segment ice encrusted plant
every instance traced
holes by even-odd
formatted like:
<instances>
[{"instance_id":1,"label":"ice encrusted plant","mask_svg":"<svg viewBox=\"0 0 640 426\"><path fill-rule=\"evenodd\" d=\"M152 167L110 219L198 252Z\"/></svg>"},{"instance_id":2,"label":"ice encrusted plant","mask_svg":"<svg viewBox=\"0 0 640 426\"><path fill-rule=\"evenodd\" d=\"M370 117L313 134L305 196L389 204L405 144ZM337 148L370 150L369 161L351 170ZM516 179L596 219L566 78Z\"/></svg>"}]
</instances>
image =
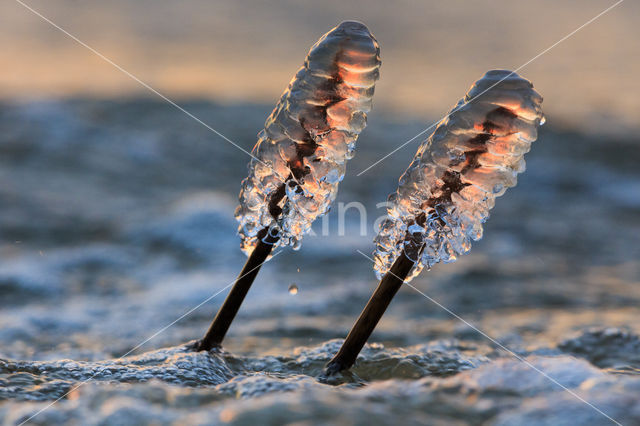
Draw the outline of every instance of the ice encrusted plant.
<instances>
[{"instance_id":1,"label":"ice encrusted plant","mask_svg":"<svg viewBox=\"0 0 640 426\"><path fill-rule=\"evenodd\" d=\"M336 196L339 182L343 179L347 160L354 156L356 139L366 125L366 115L370 110L381 63L379 44L364 24L353 21L345 21L324 35L313 45L301 67L291 81L258 136L258 142L253 148L248 177L242 183L236 217L239 223L238 232L241 239L241 248L249 257L244 267L205 336L198 344L198 350L207 350L220 345L226 333L260 268L276 246L299 248L304 235L309 232L315 219L327 213Z\"/></svg>"},{"instance_id":2,"label":"ice encrusted plant","mask_svg":"<svg viewBox=\"0 0 640 426\"><path fill-rule=\"evenodd\" d=\"M439 262L452 262L471 249L471 242L482 237L483 223L487 220L496 198L504 194L507 189L516 185L517 175L525 170L524 154L530 150L531 143L537 139L537 129L544 121L541 104L543 99L534 89L532 83L513 72L502 70L491 70L475 83L467 93L437 126L432 135L421 144L410 165L400 178L398 188L389 198L388 217L381 225L375 241L374 268L380 283L347 337L340 350L327 366L326 373L331 374L351 367L394 296L404 282L409 281L423 270Z\"/></svg>"}]
</instances>

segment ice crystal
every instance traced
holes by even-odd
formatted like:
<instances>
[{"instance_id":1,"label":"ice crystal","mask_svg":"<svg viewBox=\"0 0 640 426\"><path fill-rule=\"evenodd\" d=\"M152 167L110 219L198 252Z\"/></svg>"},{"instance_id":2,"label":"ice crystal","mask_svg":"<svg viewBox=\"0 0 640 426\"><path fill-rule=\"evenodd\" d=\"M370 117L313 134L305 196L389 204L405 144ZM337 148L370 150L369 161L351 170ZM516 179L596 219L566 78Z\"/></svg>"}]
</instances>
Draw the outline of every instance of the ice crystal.
<instances>
[{"instance_id":1,"label":"ice crystal","mask_svg":"<svg viewBox=\"0 0 640 426\"><path fill-rule=\"evenodd\" d=\"M471 249L471 241L481 239L483 230L482 225L487 219L496 199L509 188L516 185L517 175L525 170L524 154L528 152L531 144L537 137L537 127L544 122L541 106L542 99L528 80L506 70L491 70L475 83L466 95L437 126L434 132L419 148L411 163L400 179L397 191L389 196L388 218L382 222L376 240L375 262L374 269L380 279L402 253L416 263L407 279L415 277L425 267L429 268L439 262L454 262L459 255L465 254Z\"/></svg>"},{"instance_id":2,"label":"ice crystal","mask_svg":"<svg viewBox=\"0 0 640 426\"><path fill-rule=\"evenodd\" d=\"M378 43L366 26L358 22L346 21L323 36L312 47L304 63L292 80L265 124L265 128L258 135L258 141L251 153L256 157L249 163L249 175L243 182L239 198L240 204L236 211L242 250L249 254L259 239L269 235L279 238L275 244L298 248L303 235L309 231L313 220L327 212L336 196L339 182L344 178L346 161L354 156L356 138L366 125L366 115L371 108L375 85L379 76L380 60Z\"/></svg>"}]
</instances>

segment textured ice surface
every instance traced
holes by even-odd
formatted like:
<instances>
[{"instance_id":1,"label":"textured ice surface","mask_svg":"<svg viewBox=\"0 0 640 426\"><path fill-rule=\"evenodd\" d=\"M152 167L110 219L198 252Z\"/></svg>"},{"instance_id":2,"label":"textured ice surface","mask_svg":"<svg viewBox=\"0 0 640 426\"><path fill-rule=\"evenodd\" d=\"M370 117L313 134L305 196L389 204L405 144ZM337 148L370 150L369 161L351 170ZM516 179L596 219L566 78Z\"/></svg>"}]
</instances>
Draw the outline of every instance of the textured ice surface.
<instances>
[{"instance_id":1,"label":"textured ice surface","mask_svg":"<svg viewBox=\"0 0 640 426\"><path fill-rule=\"evenodd\" d=\"M353 418L360 424L470 424L531 425L612 424L606 417L524 363L516 359L502 358L467 369L459 370L454 375L441 377L416 369L417 375L406 375L393 368L392 376L364 385L354 374L351 378L354 382L332 387L306 374L285 373L305 363L302 357L275 359L268 366L259 366L263 371L237 373L225 383L200 385L193 383L177 386L166 383L164 377L151 374L139 379L109 379L110 369L106 368L102 376L72 391L68 397L45 409L56 394L46 395L47 390L69 387L73 369L66 372L61 368L54 373L56 366L44 373L23 367L12 371L7 380L9 387L15 389L13 398L0 406L0 416L9 424L19 424L43 409L31 422L37 424L133 425L144 424L289 424L294 423L314 425L335 424L353 424ZM528 355L526 361L536 369L544 371L568 389L622 424L637 424L640 414L637 408L640 379L636 376L616 377L602 372L585 361L561 354L549 356ZM150 368L183 371L191 366L168 361L164 366ZM404 358L408 367L422 360L421 354L415 353ZM229 359L229 362L251 369L253 360ZM379 358L388 358L386 349L377 350Z\"/></svg>"},{"instance_id":2,"label":"textured ice surface","mask_svg":"<svg viewBox=\"0 0 640 426\"><path fill-rule=\"evenodd\" d=\"M530 82L514 73L504 70L491 70L472 86L466 95L437 126L434 132L420 147L409 167L400 178L398 190L389 197L388 218L381 225L376 239L375 270L380 279L403 251L416 264L407 278L412 279L425 267L429 268L437 262L454 262L458 255L467 253L471 247L471 241L482 238L482 225L487 219L497 197L516 184L517 174L524 171L525 165L523 157L537 137L537 128L544 120L541 107L542 99Z\"/></svg>"},{"instance_id":3,"label":"textured ice surface","mask_svg":"<svg viewBox=\"0 0 640 426\"><path fill-rule=\"evenodd\" d=\"M17 425L96 372L93 379L31 420L27 425L256 424L359 424L501 425L611 425L607 419L505 352L409 288L400 291L374 334L374 344L367 346L342 386L328 386L315 379L343 342L332 339L346 334L371 292L367 263L352 253L368 243L359 236L359 221L345 221L349 247L342 238L318 238L301 252L279 254L277 265L261 270L261 284L248 294L242 320L231 329L224 356L181 349L184 342L198 338L211 321L210 312L224 300L224 292L146 343L131 356L115 360L234 280L245 259L239 250L228 250L236 242L232 215L245 161L229 144L212 144L209 131L162 102L145 99L99 101L82 100L0 105L0 359L0 424ZM640 423L640 244L639 193L628 188L640 188L638 134L619 140L546 128L543 142L527 155L528 177L492 212L499 229L485 233L482 250L473 250L462 264L430 273L428 294L626 426ZM380 197L374 190L397 178L404 161L392 156L365 179L346 179L340 184L374 212ZM264 122L265 105L216 105L209 102L186 102L185 107L199 117L214 117L258 129ZM383 152L400 129L417 133L423 125L380 117L368 127L367 150ZM366 157L358 154L348 166L360 170L368 166ZM242 139L243 125L228 129L230 139ZM286 290L294 282L301 290L294 298ZM587 360L604 376L588 369ZM427 283L416 279L417 288Z\"/></svg>"},{"instance_id":4,"label":"textured ice surface","mask_svg":"<svg viewBox=\"0 0 640 426\"><path fill-rule=\"evenodd\" d=\"M288 86L258 136L258 141L252 152L255 157L249 164L249 175L243 182L236 217L240 224L238 230L242 240L241 247L245 253L252 252L263 229L269 229L270 234L280 236L278 244L299 247L302 236L309 231L312 223L316 218L328 212L345 172L346 161L354 156L356 138L366 125L366 114L371 108L375 85L381 65L377 41L362 23L346 21L323 36L311 49L303 65Z\"/></svg>"}]
</instances>

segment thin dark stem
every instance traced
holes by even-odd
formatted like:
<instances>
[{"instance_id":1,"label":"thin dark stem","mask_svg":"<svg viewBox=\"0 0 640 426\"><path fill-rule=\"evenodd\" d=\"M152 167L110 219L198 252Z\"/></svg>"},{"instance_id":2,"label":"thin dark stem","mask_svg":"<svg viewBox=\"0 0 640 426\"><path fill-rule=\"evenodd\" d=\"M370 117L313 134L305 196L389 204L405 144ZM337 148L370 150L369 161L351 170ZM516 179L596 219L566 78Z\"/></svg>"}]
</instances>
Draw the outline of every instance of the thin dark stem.
<instances>
[{"instance_id":1,"label":"thin dark stem","mask_svg":"<svg viewBox=\"0 0 640 426\"><path fill-rule=\"evenodd\" d=\"M327 365L325 372L326 375L331 375L343 370L350 368L355 362L359 353L367 341L395 295L402 285L406 277L412 268L414 264L403 252L393 264L390 270L384 275L375 291L346 338L340 350Z\"/></svg>"},{"instance_id":2,"label":"thin dark stem","mask_svg":"<svg viewBox=\"0 0 640 426\"><path fill-rule=\"evenodd\" d=\"M267 236L266 238L259 238L258 243L249 257L232 288L209 328L205 336L197 346L197 351L211 350L212 348L220 346L227 332L261 267L271 252L278 237ZM266 232L261 233L263 236Z\"/></svg>"},{"instance_id":3,"label":"thin dark stem","mask_svg":"<svg viewBox=\"0 0 640 426\"><path fill-rule=\"evenodd\" d=\"M209 328L203 339L196 344L197 351L207 351L220 346L227 332L261 267L273 249L275 243L279 240L279 236L272 236L266 228L258 232L258 243L249 257L232 288ZM281 200L286 196L285 183L279 186L270 198L268 207L271 214L275 219L279 216L282 210L280 206ZM292 179L291 174L286 180Z\"/></svg>"}]
</instances>

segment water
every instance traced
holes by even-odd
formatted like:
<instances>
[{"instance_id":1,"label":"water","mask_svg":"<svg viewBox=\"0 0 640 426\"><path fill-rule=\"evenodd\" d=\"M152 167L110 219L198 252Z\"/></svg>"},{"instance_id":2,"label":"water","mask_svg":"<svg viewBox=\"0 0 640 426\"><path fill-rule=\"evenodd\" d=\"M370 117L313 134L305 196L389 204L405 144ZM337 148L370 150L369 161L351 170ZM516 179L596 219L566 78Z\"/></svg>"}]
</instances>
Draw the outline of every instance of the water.
<instances>
[{"instance_id":1,"label":"water","mask_svg":"<svg viewBox=\"0 0 640 426\"><path fill-rule=\"evenodd\" d=\"M233 217L239 185L246 173L247 156L169 106L140 98L125 101L36 102L0 105L0 416L6 424L18 424L65 394L64 398L32 419L32 423L133 424L147 423L240 424L303 422L314 424L613 424L605 417L409 287L400 290L353 370L329 380L321 377L321 370L337 349L376 285L370 262L355 251L372 252L373 222L384 210L375 206L397 187L397 179L416 149L402 150L361 177L354 176L398 144L424 129L424 123L408 123L378 114L362 134L358 155L352 160L336 202L360 201L368 208L367 235L362 237L355 209L346 214L346 236L337 236L337 208L329 216L330 237L321 236L321 222L299 252L286 249L263 267L220 353L194 353L189 346L203 334L225 293L210 298L230 284L244 263ZM481 242L455 264L435 266L412 281L416 287L624 425L640 423L640 325L638 321L640 294L640 208L637 139L601 139L558 128L551 119L527 157L528 170L495 207ZM219 105L194 101L184 106L248 150L271 105ZM291 283L301 288L296 297L289 294Z\"/></svg>"}]
</instances>

